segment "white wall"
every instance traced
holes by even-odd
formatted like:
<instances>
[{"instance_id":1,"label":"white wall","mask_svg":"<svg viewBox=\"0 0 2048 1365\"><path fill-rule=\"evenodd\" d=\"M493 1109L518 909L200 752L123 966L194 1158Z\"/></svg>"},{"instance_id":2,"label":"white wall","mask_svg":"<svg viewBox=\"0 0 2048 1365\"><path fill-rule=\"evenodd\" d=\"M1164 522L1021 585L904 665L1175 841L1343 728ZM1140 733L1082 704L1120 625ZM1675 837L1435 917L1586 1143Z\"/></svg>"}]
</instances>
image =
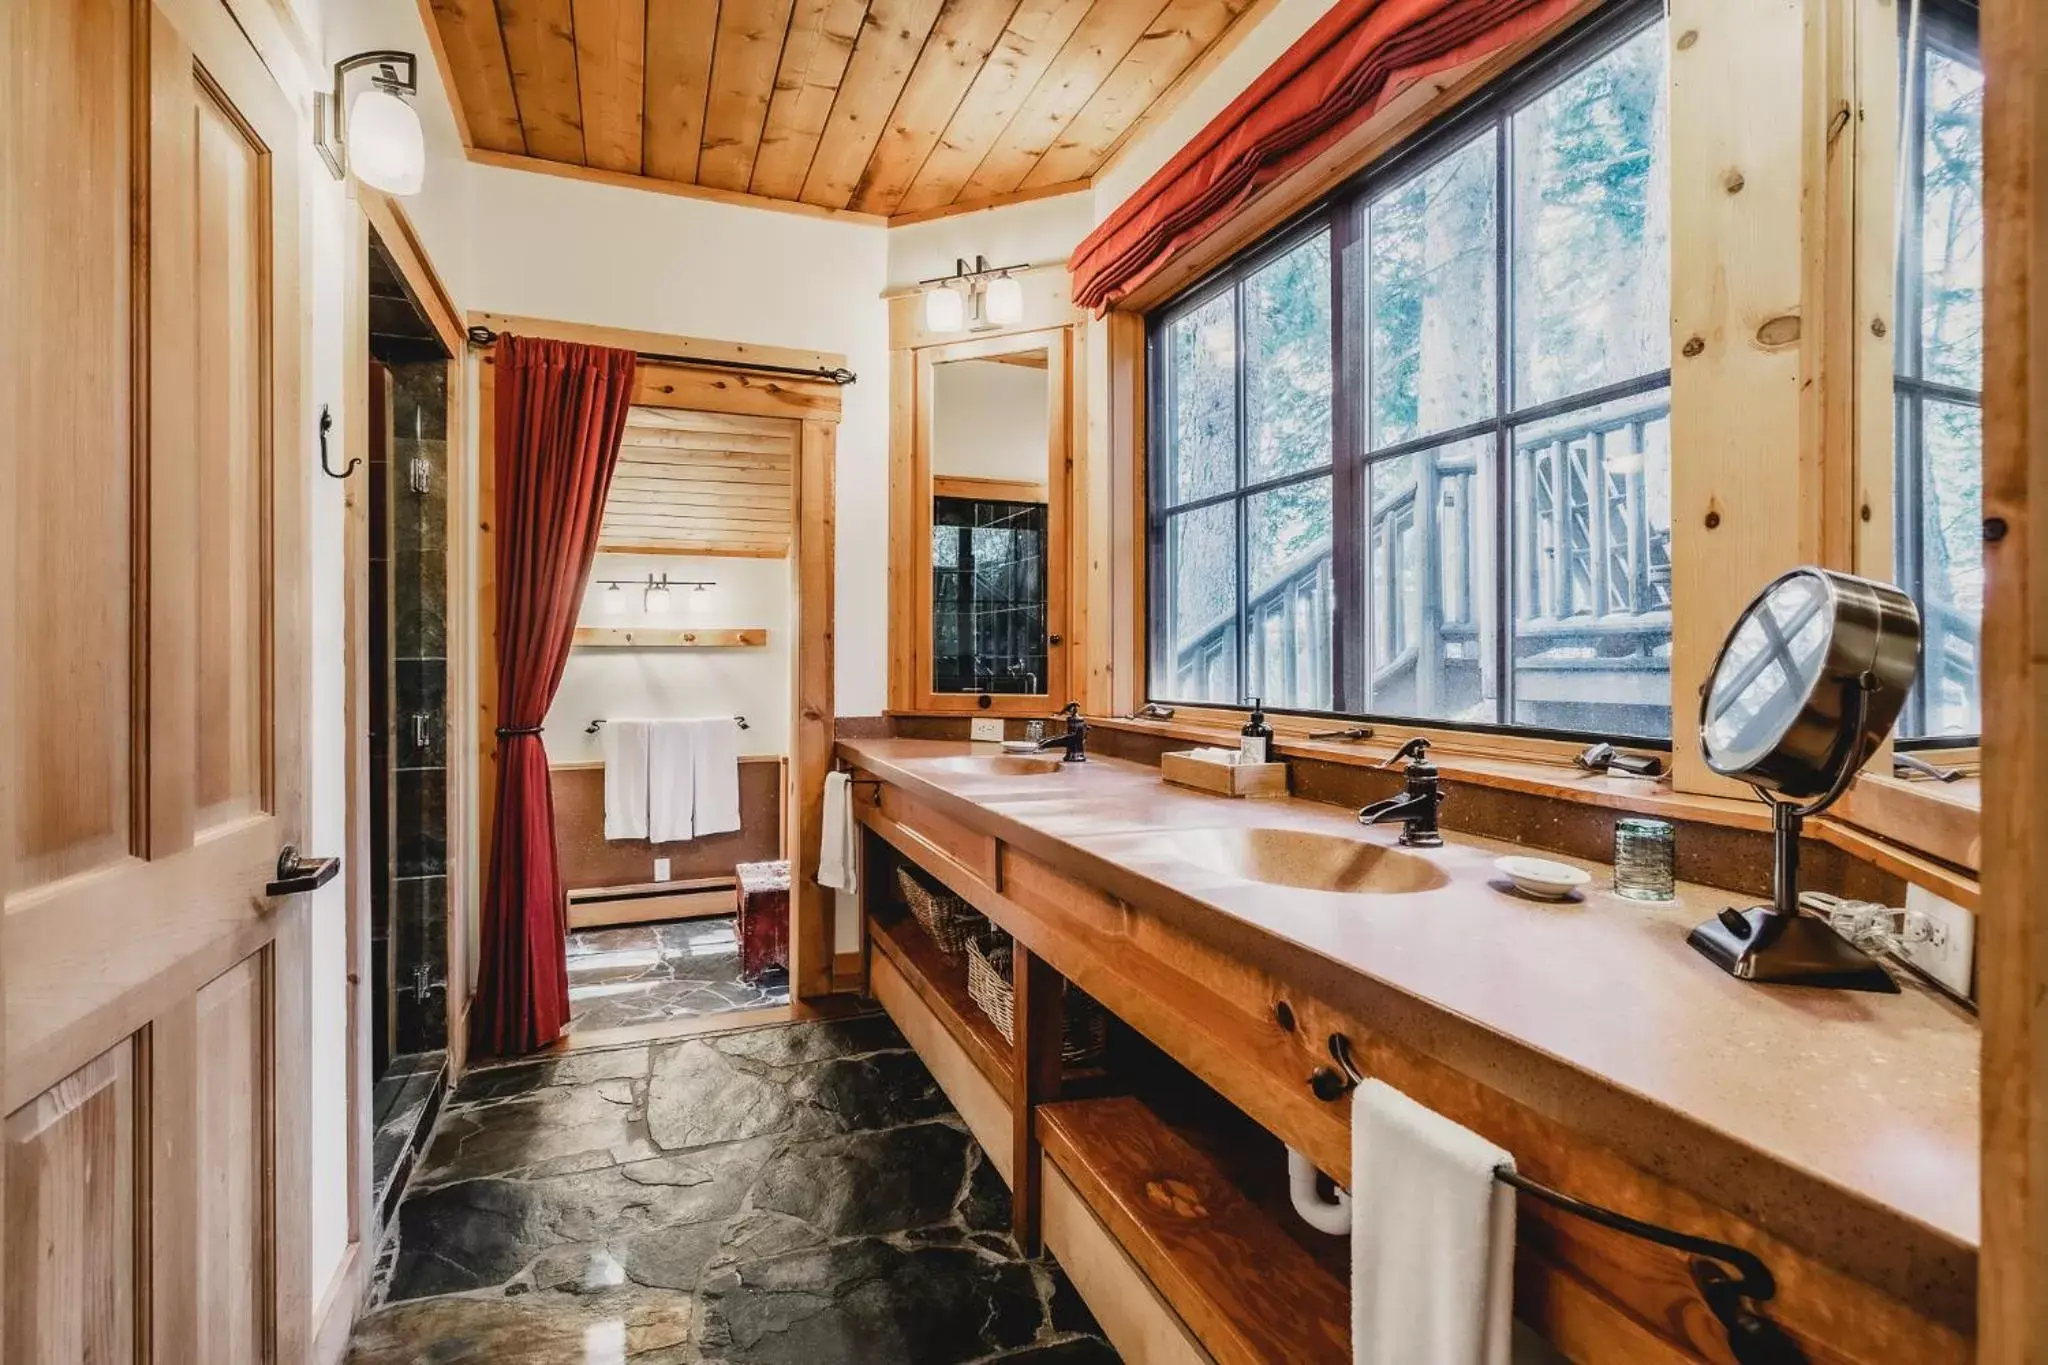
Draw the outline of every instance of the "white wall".
<instances>
[{"instance_id":1,"label":"white wall","mask_svg":"<svg viewBox=\"0 0 2048 1365\"><path fill-rule=\"evenodd\" d=\"M1094 223L1092 194L1085 190L888 230L888 286L898 289L954 272L959 258L972 265L977 254L985 256L992 266L1061 264Z\"/></svg>"},{"instance_id":2,"label":"white wall","mask_svg":"<svg viewBox=\"0 0 2048 1365\"><path fill-rule=\"evenodd\" d=\"M1048 376L1046 370L988 360L961 360L934 366L931 465L933 474L1046 483L1048 441L1047 422Z\"/></svg>"},{"instance_id":3,"label":"white wall","mask_svg":"<svg viewBox=\"0 0 2048 1365\"><path fill-rule=\"evenodd\" d=\"M599 555L578 623L586 626L675 628L762 627L768 629L768 647L727 649L580 650L572 654L546 721L544 740L550 760L558 763L601 759L600 738L584 733L592 718L746 715L750 728L741 737L741 753L787 754L791 678L789 561L783 559ZM691 588L672 591L672 610L660 617L644 612L642 588L620 588L626 610L620 615L603 614L604 578L643 583L648 574L667 574L671 581L706 580L713 582L693 609Z\"/></svg>"}]
</instances>

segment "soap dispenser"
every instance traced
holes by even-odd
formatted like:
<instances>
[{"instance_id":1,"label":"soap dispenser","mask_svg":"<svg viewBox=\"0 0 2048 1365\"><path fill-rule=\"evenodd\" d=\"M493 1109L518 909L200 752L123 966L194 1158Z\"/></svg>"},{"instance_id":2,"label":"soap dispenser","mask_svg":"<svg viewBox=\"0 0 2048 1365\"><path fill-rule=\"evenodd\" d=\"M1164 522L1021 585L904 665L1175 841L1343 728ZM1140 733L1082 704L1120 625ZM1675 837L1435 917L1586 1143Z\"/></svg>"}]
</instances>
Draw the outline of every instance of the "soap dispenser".
<instances>
[{"instance_id":1,"label":"soap dispenser","mask_svg":"<svg viewBox=\"0 0 2048 1365\"><path fill-rule=\"evenodd\" d=\"M1240 764L1262 764L1269 761L1273 730L1266 724L1261 698L1254 696L1251 700L1252 712L1250 718L1241 731Z\"/></svg>"}]
</instances>

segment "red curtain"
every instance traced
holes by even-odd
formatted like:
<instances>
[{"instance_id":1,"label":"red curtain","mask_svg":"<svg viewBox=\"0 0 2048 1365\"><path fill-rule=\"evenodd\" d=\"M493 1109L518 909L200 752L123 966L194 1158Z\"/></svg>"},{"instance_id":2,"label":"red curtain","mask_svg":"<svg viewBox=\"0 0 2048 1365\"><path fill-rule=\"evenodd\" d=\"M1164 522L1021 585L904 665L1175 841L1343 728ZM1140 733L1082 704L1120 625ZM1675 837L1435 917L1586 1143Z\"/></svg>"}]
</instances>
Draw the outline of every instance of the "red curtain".
<instances>
[{"instance_id":1,"label":"red curtain","mask_svg":"<svg viewBox=\"0 0 2048 1365\"><path fill-rule=\"evenodd\" d=\"M581 600L597 548L602 516L631 400L637 357L628 351L501 335L495 350L496 548L499 727L494 833L481 916L481 962L471 1041L480 1054L509 1057L552 1043L568 1021L565 894L558 871L550 777L540 730L569 656Z\"/></svg>"},{"instance_id":2,"label":"red curtain","mask_svg":"<svg viewBox=\"0 0 2048 1365\"><path fill-rule=\"evenodd\" d=\"M1069 261L1075 303L1101 312L1149 278L1176 254L1220 227L1257 191L1318 156L1415 81L1486 55L1563 20L1582 0L1339 0L1315 25L1077 247Z\"/></svg>"}]
</instances>

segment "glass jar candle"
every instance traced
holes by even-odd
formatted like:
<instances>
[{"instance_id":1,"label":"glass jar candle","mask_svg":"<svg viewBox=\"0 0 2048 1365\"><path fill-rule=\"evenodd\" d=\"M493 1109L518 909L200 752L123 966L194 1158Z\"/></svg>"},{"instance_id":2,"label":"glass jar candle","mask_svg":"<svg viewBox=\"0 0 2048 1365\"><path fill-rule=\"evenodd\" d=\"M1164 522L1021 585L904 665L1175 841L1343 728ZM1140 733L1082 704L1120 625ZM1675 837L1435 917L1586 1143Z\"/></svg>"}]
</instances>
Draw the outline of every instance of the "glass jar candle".
<instances>
[{"instance_id":1,"label":"glass jar candle","mask_svg":"<svg viewBox=\"0 0 2048 1365\"><path fill-rule=\"evenodd\" d=\"M1657 819L1633 817L1618 820L1615 830L1613 888L1619 896L1643 901L1669 901L1675 899L1675 831L1671 823Z\"/></svg>"}]
</instances>

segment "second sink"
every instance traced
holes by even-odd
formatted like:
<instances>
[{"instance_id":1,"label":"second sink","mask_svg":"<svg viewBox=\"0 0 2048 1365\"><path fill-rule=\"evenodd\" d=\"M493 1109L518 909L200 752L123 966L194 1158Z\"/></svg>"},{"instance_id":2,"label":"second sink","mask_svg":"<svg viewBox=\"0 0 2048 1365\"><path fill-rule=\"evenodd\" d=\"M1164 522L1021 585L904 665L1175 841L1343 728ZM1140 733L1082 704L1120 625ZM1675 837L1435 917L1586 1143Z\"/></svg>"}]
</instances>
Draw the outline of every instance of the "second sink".
<instances>
[{"instance_id":1,"label":"second sink","mask_svg":"<svg viewBox=\"0 0 2048 1365\"><path fill-rule=\"evenodd\" d=\"M1433 890L1449 883L1446 874L1430 860L1364 841L1310 831L1258 828L1177 831L1168 836L1176 853L1190 863L1218 873L1260 883L1317 891L1374 894L1403 894Z\"/></svg>"}]
</instances>

